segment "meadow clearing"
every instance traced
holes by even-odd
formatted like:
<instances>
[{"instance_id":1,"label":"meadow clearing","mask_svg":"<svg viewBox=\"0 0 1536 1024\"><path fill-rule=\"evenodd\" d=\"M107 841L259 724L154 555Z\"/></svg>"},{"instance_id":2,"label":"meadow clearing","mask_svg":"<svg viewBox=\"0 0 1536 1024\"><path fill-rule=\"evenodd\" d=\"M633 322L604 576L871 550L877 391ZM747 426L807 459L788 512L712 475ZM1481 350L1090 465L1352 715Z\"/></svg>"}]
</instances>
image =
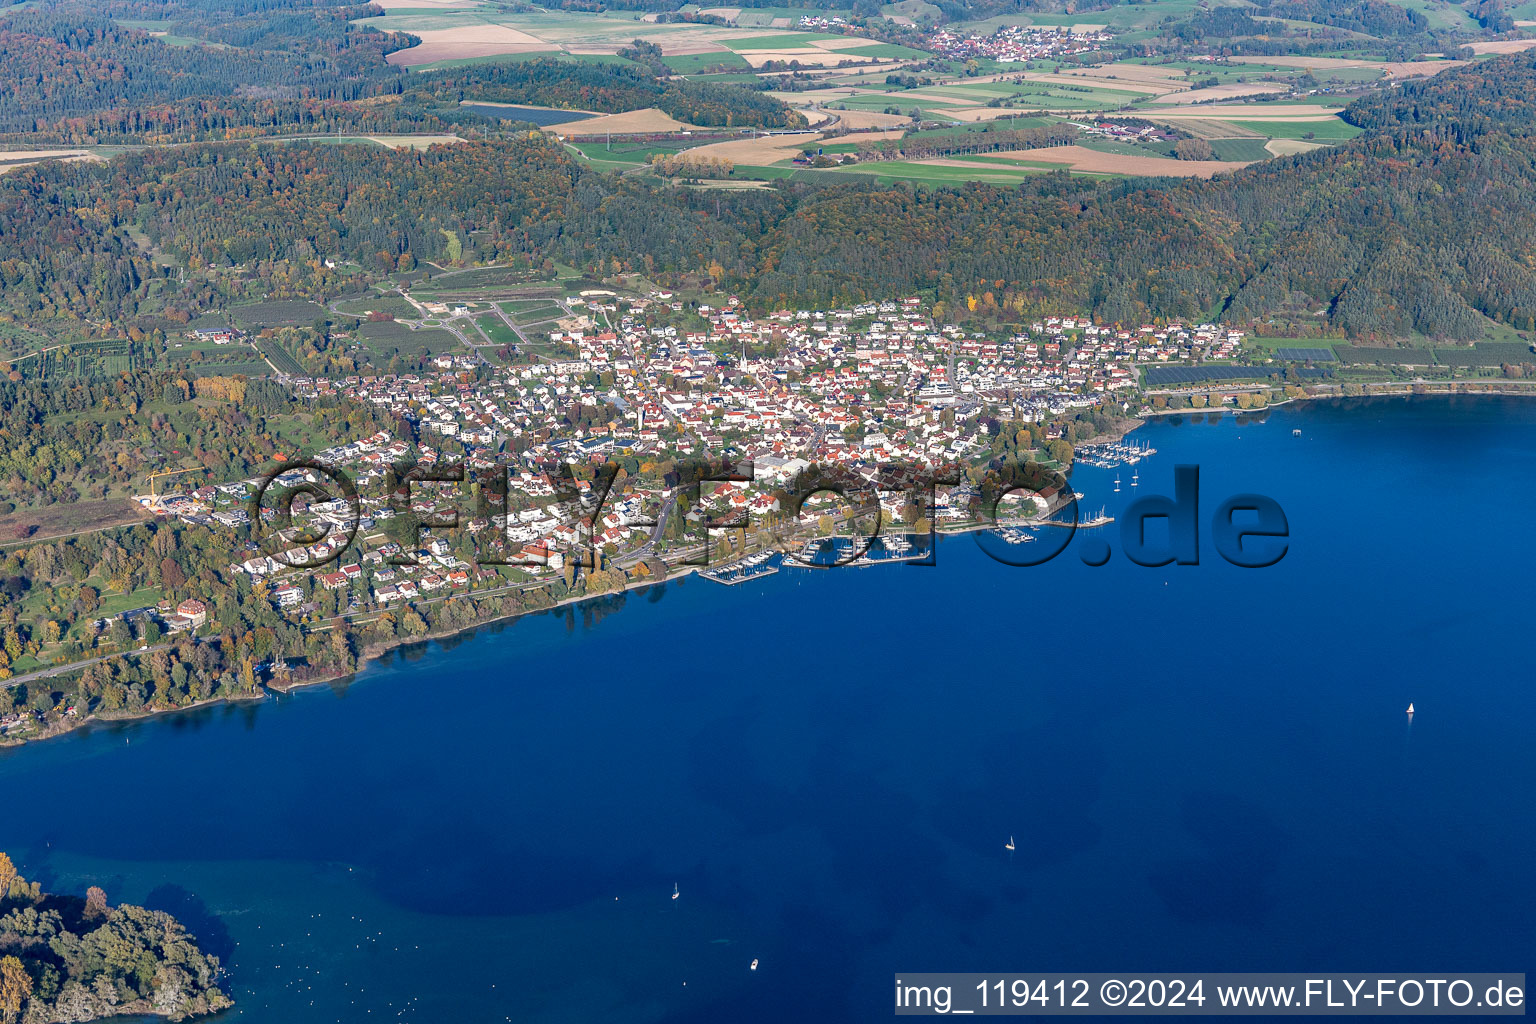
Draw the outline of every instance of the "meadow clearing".
<instances>
[{"instance_id":1,"label":"meadow clearing","mask_svg":"<svg viewBox=\"0 0 1536 1024\"><path fill-rule=\"evenodd\" d=\"M100 156L88 150L80 149L48 149L46 150L20 150L0 151L0 174L32 166L48 160L59 160L67 162L92 161L101 161Z\"/></svg>"},{"instance_id":2,"label":"meadow clearing","mask_svg":"<svg viewBox=\"0 0 1536 1024\"><path fill-rule=\"evenodd\" d=\"M678 69L682 73L715 65L760 67L769 62L796 62L807 67L833 67L849 61L876 68L899 66L902 60L926 56L922 51L883 44L865 37L803 32L762 35L763 24L755 27L692 23L660 23L638 12L616 11L590 14L539 9L512 11L467 0L440 0L436 3L390 0L382 16L363 19L359 22L384 31L408 32L420 38L420 44L388 55L390 63L416 69L487 60L510 59L532 54L609 57L638 38L659 45L666 57L685 58Z\"/></svg>"},{"instance_id":3,"label":"meadow clearing","mask_svg":"<svg viewBox=\"0 0 1536 1024\"><path fill-rule=\"evenodd\" d=\"M960 166L977 161L1009 163L1024 166L1044 164L1063 167L1083 173L1147 176L1194 177L1207 178L1247 166L1249 162L1184 160L1156 156L1106 152L1081 146L1062 146L1048 148L975 155L950 161L931 161L946 166Z\"/></svg>"}]
</instances>

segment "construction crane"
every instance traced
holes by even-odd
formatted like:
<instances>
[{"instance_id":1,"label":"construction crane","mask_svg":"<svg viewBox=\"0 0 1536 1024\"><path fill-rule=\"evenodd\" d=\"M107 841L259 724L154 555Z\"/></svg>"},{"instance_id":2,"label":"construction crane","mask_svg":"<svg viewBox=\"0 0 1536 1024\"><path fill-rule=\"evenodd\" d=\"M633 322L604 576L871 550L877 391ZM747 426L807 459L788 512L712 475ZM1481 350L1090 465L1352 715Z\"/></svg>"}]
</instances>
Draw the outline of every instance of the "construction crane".
<instances>
[{"instance_id":1,"label":"construction crane","mask_svg":"<svg viewBox=\"0 0 1536 1024\"><path fill-rule=\"evenodd\" d=\"M163 471L149 475L149 481L151 485L151 497L158 497L157 493L155 489L155 483L156 479L162 477L179 475L195 471L197 467L194 468Z\"/></svg>"}]
</instances>

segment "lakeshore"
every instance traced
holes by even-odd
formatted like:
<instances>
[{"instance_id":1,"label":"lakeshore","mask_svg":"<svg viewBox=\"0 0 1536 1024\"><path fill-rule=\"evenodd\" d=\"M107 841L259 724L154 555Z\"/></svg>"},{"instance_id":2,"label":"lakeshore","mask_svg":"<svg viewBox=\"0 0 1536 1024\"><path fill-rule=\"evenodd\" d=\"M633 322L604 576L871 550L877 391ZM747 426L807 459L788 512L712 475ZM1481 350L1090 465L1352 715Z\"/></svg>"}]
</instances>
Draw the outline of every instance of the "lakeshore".
<instances>
[{"instance_id":1,"label":"lakeshore","mask_svg":"<svg viewBox=\"0 0 1536 1024\"><path fill-rule=\"evenodd\" d=\"M720 566L679 565L676 569L669 568L666 580L628 579L622 588L597 595L584 594L565 597L547 606L491 616L463 625L431 630L421 636L399 637L386 642L367 644L360 653L354 670L320 673L292 683L264 682L260 693L209 698L178 707L90 714L51 721L44 732L21 739L0 736L0 750L66 736L88 725L130 722L186 713L224 704L238 705L262 702L271 694L285 694L298 689L331 685L353 678L371 663L398 649L470 634L483 627L543 612L557 612L567 607L647 588ZM1119 442L1145 425L1174 417L1209 419L1213 417L1261 418L1278 409L1318 403L1333 403L1352 400L1337 395L1289 397L1255 409L1242 410L1226 405L1203 409L1146 409L1137 417L1117 421L1112 429L1094 438L1094 443ZM1536 389L1516 389L1509 393L1486 394L1485 390L1426 392L1403 384L1361 398L1403 398L1410 399L1443 398L1453 394L1469 398L1517 397L1536 397ZM959 523L934 522L934 537L954 537L991 531L995 524L972 522ZM1066 502L1051 508L1042 519L1060 513ZM1005 527L1034 525L1029 521L997 523ZM136 657L139 652L126 652L112 657ZM479 591L461 597L481 597Z\"/></svg>"},{"instance_id":2,"label":"lakeshore","mask_svg":"<svg viewBox=\"0 0 1536 1024\"><path fill-rule=\"evenodd\" d=\"M1149 421L1144 429L1161 454L1142 467L1144 488L1160 493L1176 462L1198 463L1211 494L1268 492L1284 504L1294 531L1293 553L1270 570L1239 570L1215 558L1196 567L1085 566L1070 556L1027 572L997 564L960 537L941 537L936 569L778 574L732 587L669 582L549 617L529 615L380 654L345 688L308 687L261 703L116 724L0 754L0 786L76 791L107 775L133 790L173 773L254 779L234 811L211 818L179 801L108 800L86 819L64 801L29 802L6 828L56 891L100 884L131 903L174 881L179 916L230 969L231 1019L320 1024L369 1014L404 1019L723 1019L777 1024L814 999L819 1019L870 1020L887 1013L891 965L990 956L1067 971L1110 960L1138 970L1256 970L1279 957L1301 969L1327 969L1341 943L1370 961L1409 963L1431 941L1442 957L1486 963L1533 939L1523 871L1536 850L1532 823L1507 811L1533 781L1527 751L1536 710L1510 644L1531 594L1532 554L1484 531L1441 534L1434 559L1408 557L1423 529L1407 494L1452 458L1501 506L1533 499L1536 410L1513 400L1370 400L1279 409L1264 420ZM1012 639L1047 629L1065 672L1021 670ZM1094 496L1113 472L1087 468L1073 482ZM1382 589L1436 595L1435 600L1382 606ZM843 638L891 635L890 658ZM1035 612L1039 594L1088 617ZM1381 567L1368 575L1322 571L1360 564ZM1103 643L1106 622L1128 639Z\"/></svg>"}]
</instances>

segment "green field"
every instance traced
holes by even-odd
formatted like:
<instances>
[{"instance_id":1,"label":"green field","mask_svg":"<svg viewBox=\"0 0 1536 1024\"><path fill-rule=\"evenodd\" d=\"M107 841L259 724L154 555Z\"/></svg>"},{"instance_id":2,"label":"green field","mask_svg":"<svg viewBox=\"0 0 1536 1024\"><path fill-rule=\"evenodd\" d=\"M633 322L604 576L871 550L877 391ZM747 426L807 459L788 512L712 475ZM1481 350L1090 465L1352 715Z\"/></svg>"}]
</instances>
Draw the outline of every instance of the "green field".
<instances>
[{"instance_id":1,"label":"green field","mask_svg":"<svg viewBox=\"0 0 1536 1024\"><path fill-rule=\"evenodd\" d=\"M1334 349L1333 343L1315 339L1303 339L1279 337L1263 337L1251 336L1245 339L1245 343L1261 349L1270 350L1282 348L1313 348Z\"/></svg>"},{"instance_id":2,"label":"green field","mask_svg":"<svg viewBox=\"0 0 1536 1024\"><path fill-rule=\"evenodd\" d=\"M501 301L496 304L516 320L522 320L522 315L534 310L540 309L554 304L553 300L548 298L533 298L522 300Z\"/></svg>"},{"instance_id":3,"label":"green field","mask_svg":"<svg viewBox=\"0 0 1536 1024\"><path fill-rule=\"evenodd\" d=\"M987 131L1001 129L1023 129L1041 127L1065 123L1060 119L1053 117L1021 116L1010 117L1004 115L998 121L984 122L970 122L946 125L942 127L912 133L910 137L919 138L929 138Z\"/></svg>"},{"instance_id":4,"label":"green field","mask_svg":"<svg viewBox=\"0 0 1536 1024\"><path fill-rule=\"evenodd\" d=\"M521 303L503 304L503 306L516 305L524 308L515 310L510 308L506 311L519 326L523 326L547 322L567 315L563 308L552 302L545 302L537 304Z\"/></svg>"},{"instance_id":5,"label":"green field","mask_svg":"<svg viewBox=\"0 0 1536 1024\"><path fill-rule=\"evenodd\" d=\"M1447 366L1485 367L1536 362L1536 356L1530 345L1516 342L1478 342L1473 348L1434 348L1437 363Z\"/></svg>"},{"instance_id":6,"label":"green field","mask_svg":"<svg viewBox=\"0 0 1536 1024\"><path fill-rule=\"evenodd\" d=\"M1420 365L1432 365L1435 361L1433 349L1420 348L1367 347L1335 344L1334 349L1340 360L1347 363L1370 363Z\"/></svg>"},{"instance_id":7,"label":"green field","mask_svg":"<svg viewBox=\"0 0 1536 1024\"><path fill-rule=\"evenodd\" d=\"M801 17L812 16L832 17L837 16L848 18L853 12L849 9L782 7L755 7L741 9L740 13L730 20L732 24L744 28L772 28L774 20L784 18L796 24ZM698 4L685 5L682 10L696 10L701 9Z\"/></svg>"},{"instance_id":8,"label":"green field","mask_svg":"<svg viewBox=\"0 0 1536 1024\"><path fill-rule=\"evenodd\" d=\"M886 17L899 16L909 18L919 23L938 21L943 15L942 10L937 6L924 0L898 0L898 2L885 5L881 10L881 14Z\"/></svg>"},{"instance_id":9,"label":"green field","mask_svg":"<svg viewBox=\"0 0 1536 1024\"><path fill-rule=\"evenodd\" d=\"M591 142L567 143L568 147L578 150L584 157L592 160L633 164L639 165L648 163L652 155L677 153L696 144L690 141L671 143L623 143Z\"/></svg>"},{"instance_id":10,"label":"green field","mask_svg":"<svg viewBox=\"0 0 1536 1024\"><path fill-rule=\"evenodd\" d=\"M452 271L436 275L417 284L411 293L420 299L430 293L441 292L448 295L478 288L505 288L540 280L539 274L531 269L519 269L511 267L487 267L461 271Z\"/></svg>"},{"instance_id":11,"label":"green field","mask_svg":"<svg viewBox=\"0 0 1536 1024\"><path fill-rule=\"evenodd\" d=\"M834 40L844 38L840 35L812 32L795 32L778 35L755 36L738 39L732 38L724 41L729 48L736 51L747 50L787 50L809 48L813 42L821 40Z\"/></svg>"},{"instance_id":12,"label":"green field","mask_svg":"<svg viewBox=\"0 0 1536 1024\"><path fill-rule=\"evenodd\" d=\"M1326 121L1230 121L1232 125L1262 134L1270 138L1300 140L1310 138L1327 142L1348 140L1360 134L1362 129L1337 119Z\"/></svg>"},{"instance_id":13,"label":"green field","mask_svg":"<svg viewBox=\"0 0 1536 1024\"><path fill-rule=\"evenodd\" d=\"M241 370L247 376L267 374L272 367L276 367L280 372L295 375L304 375L305 368L286 350L276 343L268 340L254 342L257 352L266 357L266 361L259 364L260 369L254 372ZM270 361L271 367L266 364Z\"/></svg>"},{"instance_id":14,"label":"green field","mask_svg":"<svg viewBox=\"0 0 1536 1024\"><path fill-rule=\"evenodd\" d=\"M1227 161L1256 161L1269 159L1274 155L1265 148L1265 139L1210 139L1209 143L1216 159Z\"/></svg>"},{"instance_id":15,"label":"green field","mask_svg":"<svg viewBox=\"0 0 1536 1024\"><path fill-rule=\"evenodd\" d=\"M937 185L944 185L975 181L999 184L1017 184L1039 173L1050 170L1060 170L1060 167L1011 166L994 162L978 162L975 168L947 166L907 161L882 161L853 165L847 168L829 169L822 173L833 174L854 174L873 178L883 184L903 182Z\"/></svg>"},{"instance_id":16,"label":"green field","mask_svg":"<svg viewBox=\"0 0 1536 1024\"><path fill-rule=\"evenodd\" d=\"M928 52L898 45L877 43L870 45L845 49L838 52L852 56L881 59L905 59L924 58L929 56Z\"/></svg>"},{"instance_id":17,"label":"green field","mask_svg":"<svg viewBox=\"0 0 1536 1024\"><path fill-rule=\"evenodd\" d=\"M485 335L498 345L513 346L518 344L519 340L517 336L498 315L493 314L477 317L475 321Z\"/></svg>"},{"instance_id":18,"label":"green field","mask_svg":"<svg viewBox=\"0 0 1536 1024\"><path fill-rule=\"evenodd\" d=\"M338 312L361 317L369 312L387 313L395 318L416 319L418 314L414 306L405 300L395 296L385 296L379 295L347 300L336 303L336 308Z\"/></svg>"},{"instance_id":19,"label":"green field","mask_svg":"<svg viewBox=\"0 0 1536 1024\"><path fill-rule=\"evenodd\" d=\"M722 68L735 68L750 69L751 65L736 52L726 51L675 55L663 57L663 63L675 73L695 75L708 69Z\"/></svg>"},{"instance_id":20,"label":"green field","mask_svg":"<svg viewBox=\"0 0 1536 1024\"><path fill-rule=\"evenodd\" d=\"M318 318L326 315L325 308L315 303L299 300L279 300L234 307L230 311L232 317L239 324L246 327L274 327L308 325Z\"/></svg>"},{"instance_id":21,"label":"green field","mask_svg":"<svg viewBox=\"0 0 1536 1024\"><path fill-rule=\"evenodd\" d=\"M210 376L235 376L258 377L271 376L271 368L264 362L256 359L225 363L200 363L187 365L187 371L195 377ZM302 368L295 363L284 372L302 373Z\"/></svg>"},{"instance_id":22,"label":"green field","mask_svg":"<svg viewBox=\"0 0 1536 1024\"><path fill-rule=\"evenodd\" d=\"M443 59L427 65L413 66L409 70L417 73L468 65L511 62L551 58L571 63L630 64L634 62L614 54L573 54L553 49L546 51L492 55L476 57Z\"/></svg>"},{"instance_id":23,"label":"green field","mask_svg":"<svg viewBox=\"0 0 1536 1024\"><path fill-rule=\"evenodd\" d=\"M934 99L897 92L889 94L862 94L839 99L826 105L833 109L868 110L881 111L889 107L899 107L903 113L913 108L942 110L945 108L962 109L969 105L958 101Z\"/></svg>"},{"instance_id":24,"label":"green field","mask_svg":"<svg viewBox=\"0 0 1536 1024\"><path fill-rule=\"evenodd\" d=\"M962 83L932 88L932 92L943 94L930 97L930 89L923 88L879 95L904 105L910 102L951 106L984 106L997 102L1000 113L1009 109L1040 110L1098 110L1119 109L1146 98L1146 94L1106 86L1092 85L1080 86L1026 81L1019 84L1005 82L983 83Z\"/></svg>"},{"instance_id":25,"label":"green field","mask_svg":"<svg viewBox=\"0 0 1536 1024\"><path fill-rule=\"evenodd\" d=\"M1387 0L1396 6L1423 14L1427 18L1431 31L1449 31L1475 33L1479 31L1479 25L1463 6L1442 0Z\"/></svg>"},{"instance_id":26,"label":"green field","mask_svg":"<svg viewBox=\"0 0 1536 1024\"><path fill-rule=\"evenodd\" d=\"M759 80L757 75L739 72L733 73L723 73L693 74L687 75L688 80L694 82L707 82L754 87Z\"/></svg>"},{"instance_id":27,"label":"green field","mask_svg":"<svg viewBox=\"0 0 1536 1024\"><path fill-rule=\"evenodd\" d=\"M413 331L404 325L393 322L364 323L357 331L369 352L385 361L397 355L407 361L453 349L458 340L449 332L435 329L422 329Z\"/></svg>"},{"instance_id":28,"label":"green field","mask_svg":"<svg viewBox=\"0 0 1536 1024\"><path fill-rule=\"evenodd\" d=\"M1363 67L1356 68L1315 69L1312 76L1319 82L1325 85L1333 84L1354 85L1382 80L1384 72L1377 68Z\"/></svg>"}]
</instances>

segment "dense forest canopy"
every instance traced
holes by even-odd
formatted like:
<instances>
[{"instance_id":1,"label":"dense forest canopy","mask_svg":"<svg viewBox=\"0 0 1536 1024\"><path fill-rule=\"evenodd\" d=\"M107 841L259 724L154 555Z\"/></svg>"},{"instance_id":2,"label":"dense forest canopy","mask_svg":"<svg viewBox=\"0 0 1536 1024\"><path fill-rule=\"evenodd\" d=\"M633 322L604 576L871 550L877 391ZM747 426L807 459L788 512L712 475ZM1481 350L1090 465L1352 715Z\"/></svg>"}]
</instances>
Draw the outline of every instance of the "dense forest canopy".
<instances>
[{"instance_id":1,"label":"dense forest canopy","mask_svg":"<svg viewBox=\"0 0 1536 1024\"><path fill-rule=\"evenodd\" d=\"M290 45L287 35L258 34L252 43L238 46L170 46L143 30L120 24L97 9L66 6L19 11L0 20L0 133L64 133L84 126L74 119L94 120L98 131L135 125L145 131L174 120L178 104L224 99L258 101L352 102L399 93L401 75L382 59L389 51L413 44L413 37L350 26L346 19L381 10L363 5L274 14L285 23L297 20L290 33L313 29L302 45ZM169 4L114 5L116 17L164 17L178 10ZM220 34L209 10L186 28L214 38Z\"/></svg>"},{"instance_id":2,"label":"dense forest canopy","mask_svg":"<svg viewBox=\"0 0 1536 1024\"><path fill-rule=\"evenodd\" d=\"M551 57L503 64L479 64L422 74L416 93L441 99L519 103L614 113L656 106L680 121L705 126L788 128L805 126L805 118L778 99L741 86L683 81L660 81L652 71L638 66L562 62Z\"/></svg>"},{"instance_id":3,"label":"dense forest canopy","mask_svg":"<svg viewBox=\"0 0 1536 1024\"><path fill-rule=\"evenodd\" d=\"M415 77L385 61L387 54L419 41L405 33L386 33L351 22L384 13L371 4L309 2L257 3L229 0L194 5L178 0L110 0L100 7L68 2L14 12L0 19L0 136L21 144L97 144L112 141L163 143L322 133L436 132L487 127L486 118L458 108L460 100L473 99L619 112L656 106L681 121L708 126L803 127L805 118L779 100L753 88L657 78L669 70L641 65L600 65L541 60L473 66ZM143 26L158 26L204 45L168 45Z\"/></svg>"},{"instance_id":4,"label":"dense forest canopy","mask_svg":"<svg viewBox=\"0 0 1536 1024\"><path fill-rule=\"evenodd\" d=\"M121 1015L156 1015L175 1022L216 1012L234 1005L219 987L222 970L218 958L204 953L182 925L167 912L128 905L110 906L105 891L92 886L83 899L45 894L38 883L24 879L6 854L0 851L0 1020L26 1022L81 1021Z\"/></svg>"}]
</instances>

